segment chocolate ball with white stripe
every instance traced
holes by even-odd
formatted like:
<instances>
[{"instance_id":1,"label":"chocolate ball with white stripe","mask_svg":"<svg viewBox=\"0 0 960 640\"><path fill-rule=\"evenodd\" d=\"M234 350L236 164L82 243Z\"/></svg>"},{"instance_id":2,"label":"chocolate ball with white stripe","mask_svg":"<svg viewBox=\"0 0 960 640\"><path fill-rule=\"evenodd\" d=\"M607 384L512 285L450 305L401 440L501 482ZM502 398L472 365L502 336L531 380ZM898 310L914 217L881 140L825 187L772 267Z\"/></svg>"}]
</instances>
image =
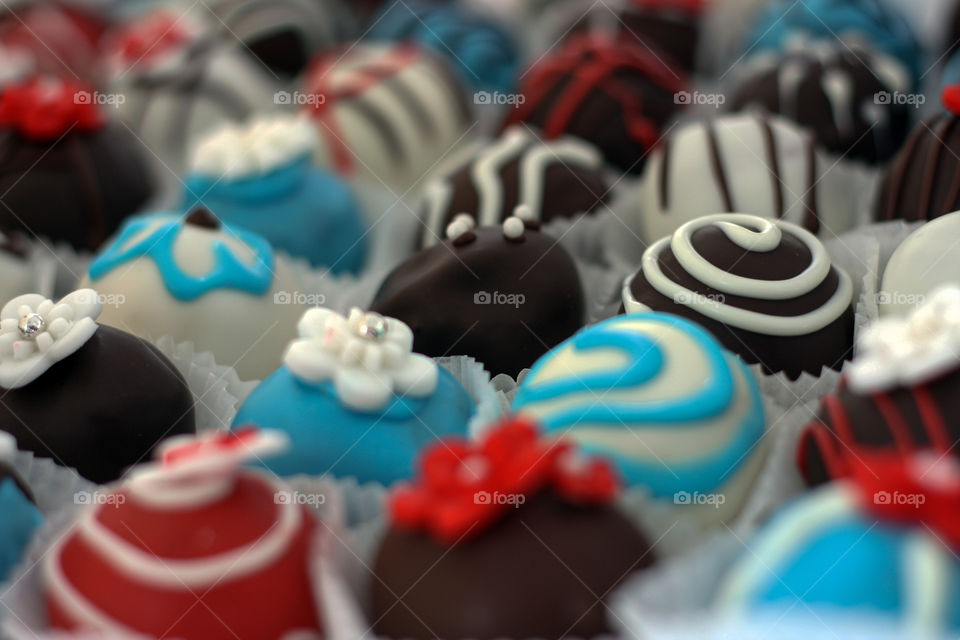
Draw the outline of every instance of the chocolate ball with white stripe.
<instances>
[{"instance_id":1,"label":"chocolate ball with white stripe","mask_svg":"<svg viewBox=\"0 0 960 640\"><path fill-rule=\"evenodd\" d=\"M709 330L723 345L751 364L760 363L765 373L781 373L794 380L805 372L818 376L824 367L839 369L852 354L854 314L852 306L853 286L848 274L833 265L825 247L811 233L792 223L741 214L723 214L701 217L682 226L674 234L651 245L643 255L641 269L625 281L622 293L624 311L630 313L647 310L672 313L692 320Z\"/></svg>"},{"instance_id":2,"label":"chocolate ball with white stripe","mask_svg":"<svg viewBox=\"0 0 960 640\"><path fill-rule=\"evenodd\" d=\"M429 246L442 242L446 228L460 212L474 217L481 226L502 224L522 204L526 216L542 222L592 213L601 208L609 194L608 183L603 174L602 157L597 149L585 141L571 137L543 140L521 124L509 129L492 143L477 150L443 176L433 180L424 188L423 217L424 226L419 246Z\"/></svg>"},{"instance_id":3,"label":"chocolate ball with white stripe","mask_svg":"<svg viewBox=\"0 0 960 640\"><path fill-rule=\"evenodd\" d=\"M874 165L886 162L900 149L908 133L913 106L909 102L911 83L909 72L899 61L863 46L829 42L806 43L784 54L761 54L749 59L729 105L734 112L753 106L783 116L811 130L819 143L831 152Z\"/></svg>"}]
</instances>

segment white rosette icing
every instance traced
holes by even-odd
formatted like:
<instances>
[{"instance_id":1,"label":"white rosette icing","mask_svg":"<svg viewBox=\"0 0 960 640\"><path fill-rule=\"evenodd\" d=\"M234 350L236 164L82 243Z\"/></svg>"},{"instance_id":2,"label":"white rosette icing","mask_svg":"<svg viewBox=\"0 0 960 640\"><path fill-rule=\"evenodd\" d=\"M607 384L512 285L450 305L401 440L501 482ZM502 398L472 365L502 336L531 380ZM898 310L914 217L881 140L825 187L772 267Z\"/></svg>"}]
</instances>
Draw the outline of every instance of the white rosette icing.
<instances>
[{"instance_id":1,"label":"white rosette icing","mask_svg":"<svg viewBox=\"0 0 960 640\"><path fill-rule=\"evenodd\" d=\"M395 392L418 398L427 396L436 389L438 377L437 365L429 358L412 352L413 335L407 324L353 307L347 318L329 309L318 308L307 311L298 324L299 339L291 343L284 357L285 366L297 377L307 382L332 382L342 403L362 411L373 411L384 407Z\"/></svg>"},{"instance_id":2,"label":"white rosette icing","mask_svg":"<svg viewBox=\"0 0 960 640\"><path fill-rule=\"evenodd\" d=\"M858 355L845 369L846 378L852 392L865 394L886 390L899 386L916 386L958 368L960 361L960 288L951 285L936 289L924 303L909 315L883 318L865 329L858 339Z\"/></svg>"},{"instance_id":3,"label":"white rosette icing","mask_svg":"<svg viewBox=\"0 0 960 640\"><path fill-rule=\"evenodd\" d=\"M190 169L199 174L229 178L240 178L264 174L287 164L299 157L313 153L317 142L315 128L304 118L290 115L263 116L243 125L226 125L202 140L192 154Z\"/></svg>"},{"instance_id":4,"label":"white rosette icing","mask_svg":"<svg viewBox=\"0 0 960 640\"><path fill-rule=\"evenodd\" d=\"M87 342L97 329L96 320L102 311L98 293L91 289L80 289L68 295L56 303L38 294L26 294L13 299L5 305L0 313L0 386L9 389L25 386L39 377L54 364L74 353Z\"/></svg>"}]
</instances>

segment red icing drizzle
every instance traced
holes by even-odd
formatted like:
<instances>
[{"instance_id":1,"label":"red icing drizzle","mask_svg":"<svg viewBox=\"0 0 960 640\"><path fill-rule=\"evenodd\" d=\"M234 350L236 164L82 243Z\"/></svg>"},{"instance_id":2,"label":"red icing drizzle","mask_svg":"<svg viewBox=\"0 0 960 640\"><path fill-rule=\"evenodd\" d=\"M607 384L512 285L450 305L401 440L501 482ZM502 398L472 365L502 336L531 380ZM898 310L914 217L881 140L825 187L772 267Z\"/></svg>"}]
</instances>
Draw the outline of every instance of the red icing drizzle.
<instances>
[{"instance_id":1,"label":"red icing drizzle","mask_svg":"<svg viewBox=\"0 0 960 640\"><path fill-rule=\"evenodd\" d=\"M0 128L13 130L26 139L37 142L47 142L56 140L72 130L87 132L98 130L104 126L105 122L99 107L93 103L91 91L80 85L65 80L41 77L24 83L6 86L0 94Z\"/></svg>"},{"instance_id":2,"label":"red icing drizzle","mask_svg":"<svg viewBox=\"0 0 960 640\"><path fill-rule=\"evenodd\" d=\"M398 487L391 497L390 510L395 527L402 529L424 531L441 543L451 543L479 534L520 502L550 488L561 498L577 504L605 504L615 497L620 485L609 464L602 459L582 460L575 457L572 443L561 440L540 438L534 422L521 418L513 418L496 427L481 442L449 441L439 443L426 450L421 465L421 475L415 484Z\"/></svg>"},{"instance_id":3,"label":"red icing drizzle","mask_svg":"<svg viewBox=\"0 0 960 640\"><path fill-rule=\"evenodd\" d=\"M555 138L567 132L571 121L589 95L598 91L606 94L621 104L628 134L635 141L650 148L659 140L660 126L645 114L643 90L617 77L625 71L639 72L651 83L670 93L676 93L685 89L687 85L683 72L674 69L647 49L629 42L617 41L605 34L590 32L572 36L559 52L534 66L530 71L530 79L524 88L526 101L515 109L509 119L510 124L527 120L559 84L566 82L565 87L552 103L552 111L545 120L544 133L549 138Z\"/></svg>"},{"instance_id":4,"label":"red icing drizzle","mask_svg":"<svg viewBox=\"0 0 960 640\"><path fill-rule=\"evenodd\" d=\"M246 450L261 437L259 428L251 425L241 427L232 431L219 433L205 438L191 440L183 444L171 447L163 451L161 463L166 467L176 466L176 464L185 461L205 458L212 454L227 453Z\"/></svg>"},{"instance_id":5,"label":"red icing drizzle","mask_svg":"<svg viewBox=\"0 0 960 640\"><path fill-rule=\"evenodd\" d=\"M420 50L411 45L400 45L372 62L344 72L335 68L348 56L348 52L342 49L324 55L312 64L307 76L306 86L309 93L318 98L304 109L318 122L317 130L325 138L332 153L335 169L348 174L355 168L352 154L345 141L334 114L334 108L342 102L357 98L370 89L417 63L421 56ZM347 83L342 80L345 73L350 73Z\"/></svg>"},{"instance_id":6,"label":"red icing drizzle","mask_svg":"<svg viewBox=\"0 0 960 640\"><path fill-rule=\"evenodd\" d=\"M152 13L127 25L120 33L115 45L116 54L122 60L134 65L157 58L173 49L181 48L192 39L182 23L181 18L167 11L160 10Z\"/></svg>"},{"instance_id":7,"label":"red icing drizzle","mask_svg":"<svg viewBox=\"0 0 960 640\"><path fill-rule=\"evenodd\" d=\"M960 115L960 85L949 85L942 90L942 102L944 107L954 115Z\"/></svg>"}]
</instances>

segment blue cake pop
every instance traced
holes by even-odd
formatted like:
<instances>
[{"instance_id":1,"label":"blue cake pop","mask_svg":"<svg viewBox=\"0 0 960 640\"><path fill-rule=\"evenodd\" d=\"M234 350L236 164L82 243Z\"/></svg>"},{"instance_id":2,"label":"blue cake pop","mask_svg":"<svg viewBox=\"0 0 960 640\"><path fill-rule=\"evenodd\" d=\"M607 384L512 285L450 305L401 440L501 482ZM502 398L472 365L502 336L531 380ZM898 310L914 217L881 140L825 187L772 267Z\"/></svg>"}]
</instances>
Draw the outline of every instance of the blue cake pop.
<instances>
[{"instance_id":1,"label":"blue cake pop","mask_svg":"<svg viewBox=\"0 0 960 640\"><path fill-rule=\"evenodd\" d=\"M401 321L354 309L347 318L327 309L308 310L299 323L300 339L293 341L285 354L283 366L263 381L243 403L234 421L234 428L250 424L285 432L293 443L288 452L263 464L276 474L287 476L300 473L355 477L360 482L376 481L387 485L413 476L420 448L444 435L466 435L468 423L475 410L473 401L453 376L425 356L412 353L413 334Z\"/></svg>"},{"instance_id":2,"label":"blue cake pop","mask_svg":"<svg viewBox=\"0 0 960 640\"><path fill-rule=\"evenodd\" d=\"M387 5L375 19L368 37L375 40L385 40L393 42L412 41L437 52L458 69L464 81L477 90L509 92L513 90L520 65L520 57L518 49L509 33L497 23L472 13L451 3L435 3L414 0L407 2L393 2Z\"/></svg>"},{"instance_id":3,"label":"blue cake pop","mask_svg":"<svg viewBox=\"0 0 960 640\"><path fill-rule=\"evenodd\" d=\"M6 579L11 571L19 562L35 531L42 522L42 516L13 472L7 469L6 465L0 463L0 582ZM6 433L0 433L0 454L9 453L16 448L13 437Z\"/></svg>"},{"instance_id":4,"label":"blue cake pop","mask_svg":"<svg viewBox=\"0 0 960 640\"><path fill-rule=\"evenodd\" d=\"M921 73L923 52L906 18L883 0L806 0L800 3L789 0L774 0L758 20L746 42L745 55L751 55L771 50L782 51L798 40L840 39L845 41L865 43L882 51L899 60L908 68L915 83Z\"/></svg>"},{"instance_id":5,"label":"blue cake pop","mask_svg":"<svg viewBox=\"0 0 960 640\"><path fill-rule=\"evenodd\" d=\"M188 212L201 205L229 224L235 224L264 236L275 248L306 259L314 266L328 268L334 273L356 273L363 267L367 252L364 215L352 190L339 177L312 165L312 158L316 134L312 125L299 118L283 116L261 119L240 127L229 126L208 137L194 152L191 175L187 176L183 210Z\"/></svg>"},{"instance_id":6,"label":"blue cake pop","mask_svg":"<svg viewBox=\"0 0 960 640\"><path fill-rule=\"evenodd\" d=\"M932 463L922 457L898 462L905 467L914 466L918 484L899 485L898 473L885 464L865 463L866 475L829 484L787 505L749 544L749 551L735 563L720 588L716 607L728 615L751 617L766 614L785 617L788 613L820 620L822 616L843 615L903 626L904 637L913 637L912 632L957 632L960 628L960 564L955 520L960 492L960 480L954 459L945 457ZM953 471L933 470L945 465L954 467ZM952 495L943 500L944 489Z\"/></svg>"}]
</instances>

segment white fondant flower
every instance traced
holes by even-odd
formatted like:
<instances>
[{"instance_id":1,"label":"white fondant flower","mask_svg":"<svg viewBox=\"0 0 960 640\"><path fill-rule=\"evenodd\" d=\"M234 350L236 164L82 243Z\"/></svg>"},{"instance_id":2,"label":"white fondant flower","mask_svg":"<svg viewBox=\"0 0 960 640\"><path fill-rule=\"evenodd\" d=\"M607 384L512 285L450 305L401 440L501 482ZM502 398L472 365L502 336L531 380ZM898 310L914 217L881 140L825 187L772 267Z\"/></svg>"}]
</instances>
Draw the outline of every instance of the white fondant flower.
<instances>
[{"instance_id":1,"label":"white fondant flower","mask_svg":"<svg viewBox=\"0 0 960 640\"><path fill-rule=\"evenodd\" d=\"M948 286L934 291L925 303L906 316L885 318L868 327L858 341L859 353L846 369L847 380L851 390L857 393L868 393L890 389L899 386L912 386L926 382L960 367L960 287Z\"/></svg>"},{"instance_id":2,"label":"white fondant flower","mask_svg":"<svg viewBox=\"0 0 960 640\"><path fill-rule=\"evenodd\" d=\"M71 355L87 342L97 329L96 319L102 311L98 293L90 289L81 289L66 296L58 304L38 294L26 294L13 299L0 310L0 386L8 389L22 387L35 380L57 362Z\"/></svg>"},{"instance_id":3,"label":"white fondant flower","mask_svg":"<svg viewBox=\"0 0 960 640\"><path fill-rule=\"evenodd\" d=\"M398 320L364 312L354 307L347 318L328 309L307 310L297 326L301 338L291 343L285 355L285 365L299 378L308 382L332 381L340 399L344 404L360 410L369 411L384 408L394 392L417 397L427 396L435 390L438 377L437 365L428 357L412 353L413 335L408 326Z\"/></svg>"},{"instance_id":4,"label":"white fondant flower","mask_svg":"<svg viewBox=\"0 0 960 640\"><path fill-rule=\"evenodd\" d=\"M241 178L265 173L284 165L305 154L312 153L316 144L316 134L313 125L304 118L295 116L274 116L257 119L246 125L228 125L215 132L201 142L194 152L191 165L193 171L204 175L231 178Z\"/></svg>"}]
</instances>

